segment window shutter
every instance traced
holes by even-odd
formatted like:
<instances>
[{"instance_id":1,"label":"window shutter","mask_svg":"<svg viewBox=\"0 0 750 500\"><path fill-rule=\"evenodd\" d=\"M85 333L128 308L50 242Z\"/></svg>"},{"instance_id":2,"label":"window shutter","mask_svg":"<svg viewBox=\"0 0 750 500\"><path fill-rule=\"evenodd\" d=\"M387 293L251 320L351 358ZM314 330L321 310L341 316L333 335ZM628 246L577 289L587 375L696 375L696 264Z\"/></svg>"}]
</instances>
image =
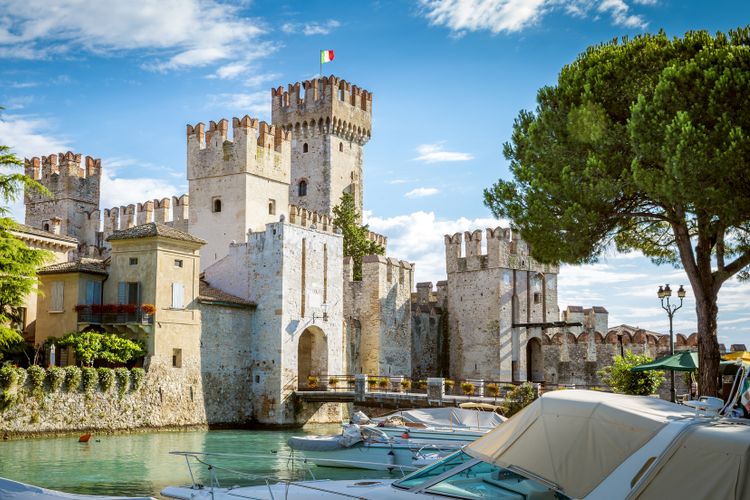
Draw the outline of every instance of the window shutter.
<instances>
[{"instance_id":1,"label":"window shutter","mask_svg":"<svg viewBox=\"0 0 750 500\"><path fill-rule=\"evenodd\" d=\"M119 282L118 285L118 304L125 304L127 299L127 283L125 282Z\"/></svg>"},{"instance_id":2,"label":"window shutter","mask_svg":"<svg viewBox=\"0 0 750 500\"><path fill-rule=\"evenodd\" d=\"M172 283L172 308L176 309L180 309L184 308L184 288L183 284L179 283Z\"/></svg>"},{"instance_id":3,"label":"window shutter","mask_svg":"<svg viewBox=\"0 0 750 500\"><path fill-rule=\"evenodd\" d=\"M92 304L101 304L102 294L102 282L98 281L92 283L94 283L94 296Z\"/></svg>"},{"instance_id":4,"label":"window shutter","mask_svg":"<svg viewBox=\"0 0 750 500\"><path fill-rule=\"evenodd\" d=\"M95 303L95 293L96 289L95 287L97 282L89 280L86 283L86 295L84 303L86 305L90 305Z\"/></svg>"},{"instance_id":5,"label":"window shutter","mask_svg":"<svg viewBox=\"0 0 750 500\"><path fill-rule=\"evenodd\" d=\"M52 282L51 311L56 312L60 312L64 310L64 298L63 294L64 288L64 283L60 281Z\"/></svg>"}]
</instances>

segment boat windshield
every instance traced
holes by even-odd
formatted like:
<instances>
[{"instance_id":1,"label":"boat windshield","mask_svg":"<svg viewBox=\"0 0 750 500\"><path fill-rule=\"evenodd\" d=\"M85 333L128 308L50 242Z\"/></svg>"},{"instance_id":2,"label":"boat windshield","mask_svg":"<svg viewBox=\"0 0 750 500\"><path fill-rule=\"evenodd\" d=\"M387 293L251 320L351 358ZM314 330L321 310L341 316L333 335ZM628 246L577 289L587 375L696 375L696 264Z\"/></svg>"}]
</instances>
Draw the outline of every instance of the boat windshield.
<instances>
[{"instance_id":1,"label":"boat windshield","mask_svg":"<svg viewBox=\"0 0 750 500\"><path fill-rule=\"evenodd\" d=\"M541 499L568 499L564 495L541 483L500 467L474 459L461 451L394 483L395 487L407 489L419 489L425 492L457 498L471 499L482 498L522 499L530 498ZM450 474L450 469L455 469L455 473Z\"/></svg>"}]
</instances>

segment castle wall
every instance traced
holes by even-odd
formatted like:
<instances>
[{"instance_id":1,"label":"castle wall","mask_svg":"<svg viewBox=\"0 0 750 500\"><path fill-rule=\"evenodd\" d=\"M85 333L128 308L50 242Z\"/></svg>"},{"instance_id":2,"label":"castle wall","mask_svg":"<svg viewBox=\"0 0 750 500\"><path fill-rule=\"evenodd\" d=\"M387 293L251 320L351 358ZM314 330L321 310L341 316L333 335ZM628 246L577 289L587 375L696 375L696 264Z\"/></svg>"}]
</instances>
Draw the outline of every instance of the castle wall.
<instances>
[{"instance_id":1,"label":"castle wall","mask_svg":"<svg viewBox=\"0 0 750 500\"><path fill-rule=\"evenodd\" d=\"M343 243L340 235L279 222L267 225L264 232L250 232L245 243L231 245L227 256L205 270L206 278L213 286L257 304L251 327L251 346L252 414L254 419L264 424L289 424L295 421L294 406L291 400L292 391L307 380L298 379L298 372L319 376L342 373L344 365L343 304L341 300L343 279Z\"/></svg>"},{"instance_id":2,"label":"castle wall","mask_svg":"<svg viewBox=\"0 0 750 500\"><path fill-rule=\"evenodd\" d=\"M232 141L227 138L228 121L211 122L206 133L202 122L195 126L188 126L187 145L187 166L190 197L189 232L209 242L202 251L202 265L204 269L224 256L229 243L244 241L247 231L263 231L267 223L278 221L279 216L286 213L289 199L290 141L291 135L281 129L245 116L242 120L234 117Z\"/></svg>"},{"instance_id":3,"label":"castle wall","mask_svg":"<svg viewBox=\"0 0 750 500\"><path fill-rule=\"evenodd\" d=\"M411 361L411 292L413 280L413 266L407 262L380 256L364 256L362 266L362 281L351 280L351 259L347 259L347 293L344 297L344 313L348 323L352 324L359 337L359 343L352 342L352 348L359 352L351 368L354 372L375 375L399 375L410 376L412 372Z\"/></svg>"},{"instance_id":4,"label":"castle wall","mask_svg":"<svg viewBox=\"0 0 750 500\"><path fill-rule=\"evenodd\" d=\"M416 284L417 292L412 294L411 303L411 350L412 378L416 380L423 380L429 377L447 376L446 362L448 358L447 345L447 310L445 306L444 296L440 297L432 288L432 283L426 282ZM438 287L443 289L447 286L447 282L440 282Z\"/></svg>"}]
</instances>

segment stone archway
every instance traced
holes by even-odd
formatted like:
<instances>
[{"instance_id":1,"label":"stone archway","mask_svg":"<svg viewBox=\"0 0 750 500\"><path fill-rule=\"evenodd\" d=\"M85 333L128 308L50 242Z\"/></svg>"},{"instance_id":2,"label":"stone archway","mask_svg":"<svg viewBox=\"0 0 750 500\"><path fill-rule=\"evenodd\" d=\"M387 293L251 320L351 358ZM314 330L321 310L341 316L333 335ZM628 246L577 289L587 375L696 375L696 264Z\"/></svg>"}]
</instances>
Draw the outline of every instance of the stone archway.
<instances>
[{"instance_id":1,"label":"stone archway","mask_svg":"<svg viewBox=\"0 0 750 500\"><path fill-rule=\"evenodd\" d=\"M536 338L530 338L527 343L526 348L527 380L534 382L544 382L544 365L542 351L542 345L540 339Z\"/></svg>"},{"instance_id":2,"label":"stone archway","mask_svg":"<svg viewBox=\"0 0 750 500\"><path fill-rule=\"evenodd\" d=\"M324 382L323 376L327 375L328 361L327 340L323 331L315 326L311 326L303 331L298 340L297 357L297 366L298 384L300 388L308 388L308 377L315 376L319 378L319 385Z\"/></svg>"}]
</instances>

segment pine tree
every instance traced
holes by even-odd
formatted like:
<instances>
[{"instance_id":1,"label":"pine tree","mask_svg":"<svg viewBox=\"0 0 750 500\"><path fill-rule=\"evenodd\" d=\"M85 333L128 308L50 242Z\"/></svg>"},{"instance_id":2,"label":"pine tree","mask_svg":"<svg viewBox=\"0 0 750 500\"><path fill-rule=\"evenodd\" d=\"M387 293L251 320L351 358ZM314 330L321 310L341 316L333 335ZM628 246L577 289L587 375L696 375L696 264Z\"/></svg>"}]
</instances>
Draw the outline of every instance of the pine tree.
<instances>
[{"instance_id":1,"label":"pine tree","mask_svg":"<svg viewBox=\"0 0 750 500\"><path fill-rule=\"evenodd\" d=\"M360 215L357 211L355 204L354 197L348 193L344 193L341 198L339 204L333 208L334 219L333 224L341 230L343 235L344 256L352 257L353 261L353 275L355 280L362 280L362 258L366 255L380 255L384 254L385 249L380 245L368 239L369 228L368 225L360 225L358 222Z\"/></svg>"}]
</instances>

